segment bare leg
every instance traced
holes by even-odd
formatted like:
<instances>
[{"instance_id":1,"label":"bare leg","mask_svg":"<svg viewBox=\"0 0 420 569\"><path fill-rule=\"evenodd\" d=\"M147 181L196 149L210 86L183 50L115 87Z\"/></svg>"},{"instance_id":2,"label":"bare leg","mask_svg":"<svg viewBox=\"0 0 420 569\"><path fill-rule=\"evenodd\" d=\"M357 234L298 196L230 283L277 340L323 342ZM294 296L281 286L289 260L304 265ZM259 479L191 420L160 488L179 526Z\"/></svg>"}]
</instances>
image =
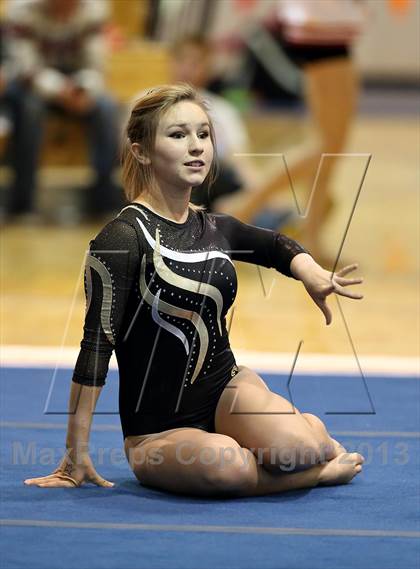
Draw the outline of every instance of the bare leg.
<instances>
[{"instance_id":1,"label":"bare leg","mask_svg":"<svg viewBox=\"0 0 420 569\"><path fill-rule=\"evenodd\" d=\"M233 206L229 207L229 202L224 204L224 212L233 215L245 223L249 223L271 197L282 192L290 192L290 180L294 186L303 179L306 182L313 177L320 159L320 153L319 148L307 145L301 145L303 146L286 153L287 165L287 170L282 163L278 165L265 177L264 181L257 190L253 189L252 193L245 194L243 193L235 200L231 199Z\"/></svg>"},{"instance_id":2,"label":"bare leg","mask_svg":"<svg viewBox=\"0 0 420 569\"><path fill-rule=\"evenodd\" d=\"M217 432L233 438L240 446L251 450L266 470L275 474L307 469L335 458L344 451L329 435L322 421L311 414L303 414L286 399L270 391L258 375L247 367L239 366L239 372L228 384L219 400L216 411L215 422Z\"/></svg>"},{"instance_id":3,"label":"bare leg","mask_svg":"<svg viewBox=\"0 0 420 569\"><path fill-rule=\"evenodd\" d=\"M309 65L304 68L305 80L305 99L321 143L320 153L331 154L337 154L343 152L351 123L354 115L357 99L358 81L354 66L350 58L334 58ZM311 254L316 257L320 257L320 232L327 215L330 192L330 183L333 170L336 165L338 157L325 157L317 181L316 192L307 218L304 226L303 243L311 250Z\"/></svg>"},{"instance_id":4,"label":"bare leg","mask_svg":"<svg viewBox=\"0 0 420 569\"><path fill-rule=\"evenodd\" d=\"M331 437L321 419L314 415L309 413L302 413L302 417L304 417L316 434L318 439L325 448L325 460L331 460L339 455L347 452L345 448L337 441Z\"/></svg>"},{"instance_id":5,"label":"bare leg","mask_svg":"<svg viewBox=\"0 0 420 569\"><path fill-rule=\"evenodd\" d=\"M356 107L358 88L358 80L351 58L333 58L308 65L304 68L305 82L305 99L317 138L317 144L305 144L286 153L288 171L281 165L268 175L257 191L241 196L239 202L227 207L226 213L230 213L245 222L250 222L255 214L261 209L270 197L284 191L290 192L290 180L294 184L303 180L307 187L308 201L323 154L337 154L343 152ZM325 156L317 178L312 201L303 205L303 209L309 208L303 225L301 238L303 245L307 246L313 256L322 262L320 239L322 227L331 208L330 182L338 157Z\"/></svg>"},{"instance_id":6,"label":"bare leg","mask_svg":"<svg viewBox=\"0 0 420 569\"><path fill-rule=\"evenodd\" d=\"M345 453L338 456L326 464L317 465L303 471L290 473L275 473L269 472L258 464L254 455L249 450L249 471L250 481L249 485L240 491L239 496L252 496L272 494L276 493L313 487L320 485L336 485L349 483L357 474L361 472L364 459L359 453Z\"/></svg>"},{"instance_id":7,"label":"bare leg","mask_svg":"<svg viewBox=\"0 0 420 569\"><path fill-rule=\"evenodd\" d=\"M266 495L313 487L319 484L343 484L349 482L361 469L363 457L355 453L344 455L333 460L326 465L317 465L305 471L296 473L271 473L258 463L257 459L249 449L242 448L231 438L223 435L206 433L197 429L185 429L172 430L150 438L136 445L135 440L131 441L126 440L126 452L131 466L136 476L142 484L179 494L202 496L226 496L233 497Z\"/></svg>"}]
</instances>

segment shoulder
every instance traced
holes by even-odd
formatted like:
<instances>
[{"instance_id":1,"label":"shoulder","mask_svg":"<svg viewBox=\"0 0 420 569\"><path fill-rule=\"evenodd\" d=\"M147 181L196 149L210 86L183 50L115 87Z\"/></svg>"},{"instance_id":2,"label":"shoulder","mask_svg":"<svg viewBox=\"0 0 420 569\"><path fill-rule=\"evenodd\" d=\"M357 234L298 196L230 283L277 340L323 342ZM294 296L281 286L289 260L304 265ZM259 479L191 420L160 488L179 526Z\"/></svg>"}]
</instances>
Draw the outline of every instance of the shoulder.
<instances>
[{"instance_id":1,"label":"shoulder","mask_svg":"<svg viewBox=\"0 0 420 569\"><path fill-rule=\"evenodd\" d=\"M230 241L235 235L235 232L237 232L243 224L235 218L227 214L210 212L206 212L205 215L208 225L216 232L221 234L225 237Z\"/></svg>"},{"instance_id":2,"label":"shoulder","mask_svg":"<svg viewBox=\"0 0 420 569\"><path fill-rule=\"evenodd\" d=\"M214 223L217 230L221 233L231 242L238 243L246 241L262 241L267 242L272 241L277 234L274 231L245 223L229 214L212 214Z\"/></svg>"},{"instance_id":3,"label":"shoulder","mask_svg":"<svg viewBox=\"0 0 420 569\"><path fill-rule=\"evenodd\" d=\"M209 212L205 214L209 221L219 229L225 228L231 226L235 226L241 222L235 218L227 214L221 213Z\"/></svg>"},{"instance_id":4,"label":"shoulder","mask_svg":"<svg viewBox=\"0 0 420 569\"><path fill-rule=\"evenodd\" d=\"M106 224L91 242L91 249L97 250L101 249L114 251L119 250L133 250L138 248L136 230L134 224L128 220L120 217L117 217Z\"/></svg>"},{"instance_id":5,"label":"shoulder","mask_svg":"<svg viewBox=\"0 0 420 569\"><path fill-rule=\"evenodd\" d=\"M96 258L106 269L101 269L108 271L112 277L121 278L132 278L138 269L140 264L140 249L135 228L124 220L115 218L104 226L103 228L90 243L88 259Z\"/></svg>"}]
</instances>

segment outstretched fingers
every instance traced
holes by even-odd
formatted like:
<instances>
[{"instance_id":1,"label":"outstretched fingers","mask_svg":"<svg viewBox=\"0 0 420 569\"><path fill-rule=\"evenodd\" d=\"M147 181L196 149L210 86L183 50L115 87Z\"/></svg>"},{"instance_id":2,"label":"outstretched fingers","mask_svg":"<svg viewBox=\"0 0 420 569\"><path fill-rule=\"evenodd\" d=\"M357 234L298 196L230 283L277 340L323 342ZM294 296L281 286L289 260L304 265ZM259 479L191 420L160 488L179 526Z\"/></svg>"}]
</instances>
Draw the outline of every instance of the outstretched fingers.
<instances>
[{"instance_id":1,"label":"outstretched fingers","mask_svg":"<svg viewBox=\"0 0 420 569\"><path fill-rule=\"evenodd\" d=\"M63 488L74 488L79 487L85 482L83 481L79 482L70 476L56 473L43 477L24 480L24 485L33 485L46 488L56 487ZM102 487L113 487L114 483L108 481L97 474L90 477L87 481Z\"/></svg>"},{"instance_id":2,"label":"outstretched fingers","mask_svg":"<svg viewBox=\"0 0 420 569\"><path fill-rule=\"evenodd\" d=\"M46 476L33 478L25 479L24 482L25 485L36 485L47 481L56 478L56 474L51 474Z\"/></svg>"},{"instance_id":3,"label":"outstretched fingers","mask_svg":"<svg viewBox=\"0 0 420 569\"><path fill-rule=\"evenodd\" d=\"M364 280L363 277L349 278L340 277L334 274L333 279L334 281L342 286L345 286L359 284L363 283Z\"/></svg>"},{"instance_id":4,"label":"outstretched fingers","mask_svg":"<svg viewBox=\"0 0 420 569\"><path fill-rule=\"evenodd\" d=\"M331 282L334 287L334 292L342 296L354 299L363 299L363 294L356 292L347 290L343 287L346 287L363 283L363 277L345 278L345 275L354 270L358 267L358 263L354 263L345 267L336 273L331 275Z\"/></svg>"},{"instance_id":5,"label":"outstretched fingers","mask_svg":"<svg viewBox=\"0 0 420 569\"><path fill-rule=\"evenodd\" d=\"M348 265L346 266L335 273L336 276L338 276L342 277L349 273L358 268L358 263L354 263L350 265Z\"/></svg>"},{"instance_id":6,"label":"outstretched fingers","mask_svg":"<svg viewBox=\"0 0 420 569\"><path fill-rule=\"evenodd\" d=\"M50 475L42 477L27 479L24 482L25 485L34 485L40 487L78 487L80 484L76 480L69 476L56 474L55 473Z\"/></svg>"},{"instance_id":7,"label":"outstretched fingers","mask_svg":"<svg viewBox=\"0 0 420 569\"><path fill-rule=\"evenodd\" d=\"M75 483L72 481L67 479L61 478L56 477L54 480L45 481L45 482L37 484L38 487L45 488L53 487L60 488L72 488L79 487L79 484Z\"/></svg>"},{"instance_id":8,"label":"outstretched fingers","mask_svg":"<svg viewBox=\"0 0 420 569\"><path fill-rule=\"evenodd\" d=\"M96 472L94 476L93 474L88 480L98 486L105 487L113 487L114 483L107 480L103 478L99 475Z\"/></svg>"},{"instance_id":9,"label":"outstretched fingers","mask_svg":"<svg viewBox=\"0 0 420 569\"><path fill-rule=\"evenodd\" d=\"M327 326L331 324L332 320L332 313L326 302L325 298L321 300L322 299L318 299L314 298L314 300L317 305L321 311L324 315L326 323Z\"/></svg>"},{"instance_id":10,"label":"outstretched fingers","mask_svg":"<svg viewBox=\"0 0 420 569\"><path fill-rule=\"evenodd\" d=\"M86 482L90 482L98 486L105 487L113 487L114 483L110 482L102 477L95 471L85 474L85 477L79 481L64 472L58 470L53 473L46 476L28 479L24 480L24 484L30 486L32 485L40 487L61 487L74 488L79 487Z\"/></svg>"},{"instance_id":11,"label":"outstretched fingers","mask_svg":"<svg viewBox=\"0 0 420 569\"><path fill-rule=\"evenodd\" d=\"M361 299L363 298L363 294L351 291L346 289L342 286L336 282L334 288L334 292L339 295L342 296L354 299Z\"/></svg>"}]
</instances>

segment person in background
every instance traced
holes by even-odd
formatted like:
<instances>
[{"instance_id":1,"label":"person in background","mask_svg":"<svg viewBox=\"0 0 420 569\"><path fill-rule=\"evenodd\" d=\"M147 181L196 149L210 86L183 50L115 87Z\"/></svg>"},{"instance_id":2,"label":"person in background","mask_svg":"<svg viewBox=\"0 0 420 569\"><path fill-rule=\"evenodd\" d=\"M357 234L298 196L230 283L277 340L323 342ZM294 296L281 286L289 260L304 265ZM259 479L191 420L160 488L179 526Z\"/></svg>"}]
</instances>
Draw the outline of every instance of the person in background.
<instances>
[{"instance_id":1,"label":"person in background","mask_svg":"<svg viewBox=\"0 0 420 569\"><path fill-rule=\"evenodd\" d=\"M107 2L88 2L80 0L26 0L17 2L9 2L6 8L5 61L6 72L9 79L7 98L13 102L10 106L14 128L11 144L11 164L14 174L7 210L9 216L31 214L34 210L36 179L43 129L47 112L52 111L68 114L81 121L87 130L91 164L95 173L95 179L87 194L86 213L90 218L102 217L119 207L121 200L112 179L112 173L117 161L118 143L117 106L104 89L103 68L105 57L105 42L102 30L107 18Z\"/></svg>"},{"instance_id":2,"label":"person in background","mask_svg":"<svg viewBox=\"0 0 420 569\"><path fill-rule=\"evenodd\" d=\"M5 71L4 62L4 52L3 39L4 31L1 21L0 24L0 157L2 158L4 153L5 143L7 141L11 128L11 124L8 109L9 104L6 95L7 91L8 79Z\"/></svg>"},{"instance_id":3,"label":"person in background","mask_svg":"<svg viewBox=\"0 0 420 569\"><path fill-rule=\"evenodd\" d=\"M316 176L316 191L312 200L308 192L306 202L307 215L302 226L300 239L324 265L333 265L336 261L328 257L322 246L322 233L325 222L332 208L331 181L338 155L344 151L349 131L355 113L358 91L358 77L352 60L350 48L362 28L366 18L366 8L361 1L354 0L282 0L276 4L264 24L292 62L300 67L303 73L304 97L315 132L315 141L308 141L300 147L286 152L288 168L274 173L256 192L247 194L242 201L226 211L245 222L250 221L272 196L284 191L290 191L290 182L305 182L310 192ZM317 172L323 154L331 154L323 161L321 169Z\"/></svg>"},{"instance_id":4,"label":"person in background","mask_svg":"<svg viewBox=\"0 0 420 569\"><path fill-rule=\"evenodd\" d=\"M215 84L215 79L212 75L212 48L210 42L199 35L188 35L177 40L172 47L171 53L172 81L188 82L196 88L208 103L217 136L217 153L219 157L219 173L210 190L206 182L193 190L192 197L193 203L204 206L211 211L229 213L238 211L240 216L242 208L240 204L258 200L259 196L264 195L267 187L271 187L273 180L277 180L283 173L282 164L276 159L272 159L261 172L247 154L251 153L250 140L246 127L239 112L230 102L209 90L209 86ZM295 216L294 209L285 203L280 202L273 207L265 203L263 208L254 207L246 220L257 226L269 229L280 229L284 224L292 221Z\"/></svg>"}]
</instances>

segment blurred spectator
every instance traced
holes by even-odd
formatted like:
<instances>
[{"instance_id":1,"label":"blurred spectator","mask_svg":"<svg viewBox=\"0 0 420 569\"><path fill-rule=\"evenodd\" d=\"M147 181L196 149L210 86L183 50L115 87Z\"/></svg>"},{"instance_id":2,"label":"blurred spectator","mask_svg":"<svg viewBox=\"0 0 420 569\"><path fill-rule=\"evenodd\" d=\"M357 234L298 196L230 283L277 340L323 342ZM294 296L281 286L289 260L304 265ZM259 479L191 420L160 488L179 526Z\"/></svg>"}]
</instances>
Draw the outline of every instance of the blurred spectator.
<instances>
[{"instance_id":1,"label":"blurred spectator","mask_svg":"<svg viewBox=\"0 0 420 569\"><path fill-rule=\"evenodd\" d=\"M10 133L11 127L11 123L8 110L8 106L6 98L6 91L8 80L4 63L4 29L0 22L0 157L2 157L4 149L5 143Z\"/></svg>"},{"instance_id":2,"label":"blurred spectator","mask_svg":"<svg viewBox=\"0 0 420 569\"><path fill-rule=\"evenodd\" d=\"M95 180L87 195L86 213L93 217L104 215L118 206L120 200L111 178L118 151L117 108L112 99L104 92L103 69L105 54L105 44L102 29L107 17L107 1L91 2L79 0L21 0L8 2L6 14L6 72L9 79L6 94L10 106L14 130L11 151L11 164L14 171L14 179L10 194L8 212L13 215L31 213L34 209L34 195L39 153L42 140L42 132L47 112L52 111L71 115L82 122L87 129L91 164L95 172Z\"/></svg>"},{"instance_id":3,"label":"blurred spectator","mask_svg":"<svg viewBox=\"0 0 420 569\"><path fill-rule=\"evenodd\" d=\"M321 240L323 226L332 206L330 181L337 158L330 156L324 160L321 171L316 172L323 154L338 154L344 151L348 132L354 116L358 91L358 81L351 57L350 46L361 29L365 18L363 3L356 0L281 0L276 2L274 11L265 22L266 28L292 61L302 68L304 79L304 95L316 136L315 144L311 141L295 151L286 153L288 168L273 175L270 180L229 212L245 221L250 221L272 196L290 188L290 179L293 183L304 180L310 190L316 177L316 192L313 200L307 199L308 215L302 228L301 240L321 264L334 264L334 260L327 258L323 252Z\"/></svg>"}]
</instances>

